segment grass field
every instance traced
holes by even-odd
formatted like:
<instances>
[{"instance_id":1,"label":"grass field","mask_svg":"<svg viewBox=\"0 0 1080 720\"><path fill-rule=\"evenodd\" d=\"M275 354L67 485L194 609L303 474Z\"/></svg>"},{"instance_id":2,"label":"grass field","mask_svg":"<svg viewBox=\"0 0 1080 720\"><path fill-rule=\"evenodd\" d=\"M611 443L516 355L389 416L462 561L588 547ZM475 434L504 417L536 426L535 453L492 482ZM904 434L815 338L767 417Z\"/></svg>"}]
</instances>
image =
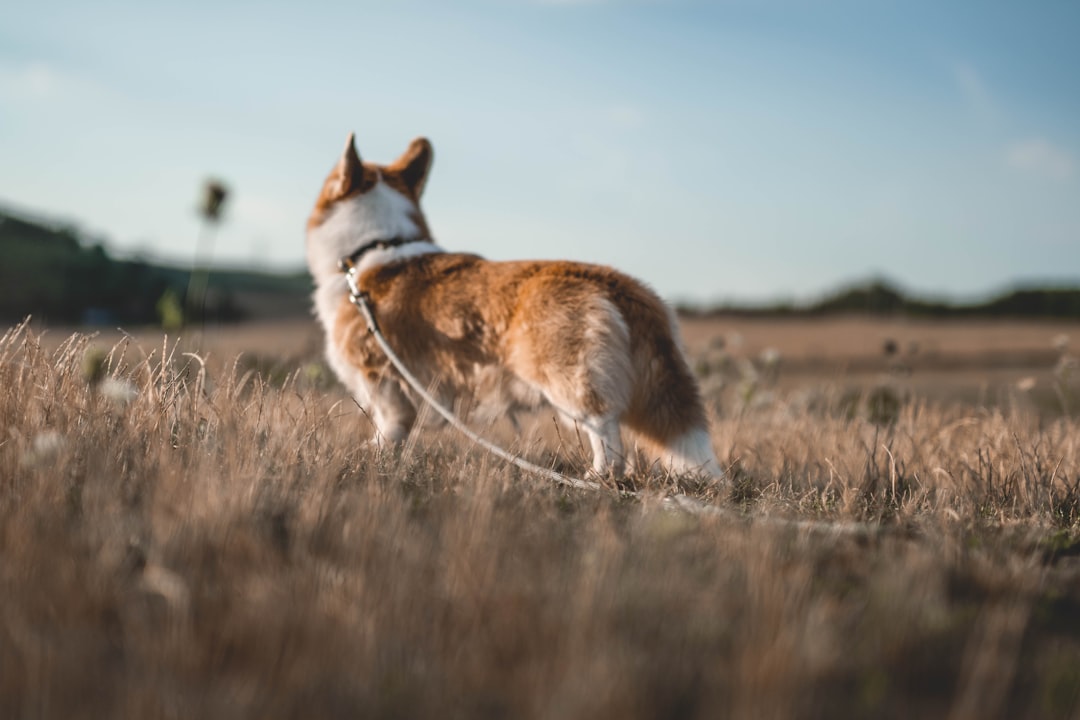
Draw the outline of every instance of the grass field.
<instances>
[{"instance_id":1,"label":"grass field","mask_svg":"<svg viewBox=\"0 0 1080 720\"><path fill-rule=\"evenodd\" d=\"M215 329L178 342L154 332L84 336L13 328L0 347L0 717L178 717L553 718L874 717L1036 718L1080 716L1080 374L1067 343L1080 335L1077 324L887 322L853 319L803 321L693 320L684 324L688 348L714 413L713 442L731 479L722 489L657 475L630 477L622 487L641 494L571 492L529 478L438 429L418 435L400 450L380 452L365 444L370 425L321 366L315 323ZM540 416L535 429L515 439L499 426L487 429L535 461L579 473L586 463L578 440ZM681 492L720 512L677 513L662 500Z\"/></svg>"}]
</instances>

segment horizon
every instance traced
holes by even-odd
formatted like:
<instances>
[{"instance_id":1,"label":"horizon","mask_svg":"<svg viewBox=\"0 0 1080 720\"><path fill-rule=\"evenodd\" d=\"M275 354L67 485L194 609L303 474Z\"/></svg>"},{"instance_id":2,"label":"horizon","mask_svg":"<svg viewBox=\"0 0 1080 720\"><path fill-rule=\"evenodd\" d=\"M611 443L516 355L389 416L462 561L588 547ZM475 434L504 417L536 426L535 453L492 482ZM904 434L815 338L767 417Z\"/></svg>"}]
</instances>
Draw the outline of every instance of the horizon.
<instances>
[{"instance_id":1,"label":"horizon","mask_svg":"<svg viewBox=\"0 0 1080 720\"><path fill-rule=\"evenodd\" d=\"M1074 92L1070 69L1080 66L1080 7L1050 1L1016 8L1000 3L933 4L829 0L810 8L792 0L693 2L474 0L447 6L418 0L394 5L325 3L300 9L274 3L260 6L157 8L123 1L87 8L71 1L20 6L0 34L0 197L4 205L74 225L117 257L136 255L189 267L195 259L198 191L205 178L222 177L233 193L210 262L232 268L303 269L303 225L319 187L352 129L364 159L389 163L418 134L433 140L436 161L422 204L441 246L497 258L566 258L615 266L642 279L672 302L705 304L805 301L880 276L909 294L961 301L1034 284L1075 285L1080 279L1080 194L1075 157L1080 144L1080 97Z\"/></svg>"},{"instance_id":2,"label":"horizon","mask_svg":"<svg viewBox=\"0 0 1080 720\"><path fill-rule=\"evenodd\" d=\"M674 307L692 312L764 310L788 306L804 311L816 304L851 292L879 286L898 293L907 301L941 304L957 309L989 302L1019 292L1080 292L1080 279L1060 281L1049 279L1013 283L964 296L913 290L894 278L879 274L842 279L833 285L806 296L797 298L781 296L767 297L755 300L729 300L723 301L671 298L666 299ZM66 230L72 232L83 248L100 244L114 261L141 262L173 271L187 272L193 270L193 264L182 259L174 260L138 250L115 250L106 238L86 232L77 223L15 207L0 198L0 214L37 224L57 232ZM240 262L211 264L208 268L212 277L215 273L243 273L276 277L310 276L306 264L274 266Z\"/></svg>"}]
</instances>

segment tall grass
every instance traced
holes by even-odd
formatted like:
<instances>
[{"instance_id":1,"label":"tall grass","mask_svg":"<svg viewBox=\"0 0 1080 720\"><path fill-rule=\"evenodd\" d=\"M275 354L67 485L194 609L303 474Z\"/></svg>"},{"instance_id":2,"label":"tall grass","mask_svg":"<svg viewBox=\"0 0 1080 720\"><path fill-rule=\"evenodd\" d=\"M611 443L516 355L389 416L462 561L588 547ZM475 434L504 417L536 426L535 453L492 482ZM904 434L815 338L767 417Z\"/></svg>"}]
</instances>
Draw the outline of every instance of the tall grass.
<instances>
[{"instance_id":1,"label":"tall grass","mask_svg":"<svg viewBox=\"0 0 1080 720\"><path fill-rule=\"evenodd\" d=\"M889 423L875 424L837 397L804 404L780 400L728 410L714 422L714 443L730 467L731 483L721 491L673 478L630 478L643 498L571 492L538 483L436 431L394 453L367 446L368 425L352 403L303 369L275 381L237 361L207 364L167 341L152 348L125 341L96 355L86 337L74 336L52 352L23 326L0 342L0 717L591 717L1068 717L1080 710L1080 575L1075 538L1080 520L1080 437L1075 421L993 410L902 403ZM724 509L724 514L684 514L664 509L661 497L677 489ZM528 449L544 462L560 449L557 442ZM562 437L564 467L574 470L573 443Z\"/></svg>"}]
</instances>

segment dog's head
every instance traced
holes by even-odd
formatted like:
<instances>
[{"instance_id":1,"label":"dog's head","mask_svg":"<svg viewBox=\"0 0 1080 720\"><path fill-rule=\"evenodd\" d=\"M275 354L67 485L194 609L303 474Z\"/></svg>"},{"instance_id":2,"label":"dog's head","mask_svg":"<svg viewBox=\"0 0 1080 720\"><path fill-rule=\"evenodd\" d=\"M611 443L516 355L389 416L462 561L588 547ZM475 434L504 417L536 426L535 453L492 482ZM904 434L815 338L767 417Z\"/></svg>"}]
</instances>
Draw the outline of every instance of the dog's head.
<instances>
[{"instance_id":1,"label":"dog's head","mask_svg":"<svg viewBox=\"0 0 1080 720\"><path fill-rule=\"evenodd\" d=\"M310 268L316 276L336 272L337 261L366 243L378 240L431 238L420 206L420 200L433 159L433 148L426 138L416 138L398 159L386 166L362 161L355 147L354 135L350 134L341 157L326 179L307 224L307 255Z\"/></svg>"}]
</instances>

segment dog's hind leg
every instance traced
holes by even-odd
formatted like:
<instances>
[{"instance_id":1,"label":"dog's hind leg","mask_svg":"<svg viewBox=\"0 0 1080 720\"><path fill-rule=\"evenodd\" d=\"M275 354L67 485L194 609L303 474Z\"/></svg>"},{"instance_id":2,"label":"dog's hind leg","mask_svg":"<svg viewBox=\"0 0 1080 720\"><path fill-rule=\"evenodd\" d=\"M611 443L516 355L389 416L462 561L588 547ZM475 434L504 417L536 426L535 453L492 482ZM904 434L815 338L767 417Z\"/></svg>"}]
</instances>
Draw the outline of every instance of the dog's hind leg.
<instances>
[{"instance_id":1,"label":"dog's hind leg","mask_svg":"<svg viewBox=\"0 0 1080 720\"><path fill-rule=\"evenodd\" d=\"M620 312L608 298L591 287L549 278L531 294L531 300L520 308L506 339L509 369L519 380L539 394L569 422L586 431L593 456L592 470L600 475L621 474L624 469L623 447L620 434L620 420L630 400L633 368L628 327Z\"/></svg>"},{"instance_id":2,"label":"dog's hind leg","mask_svg":"<svg viewBox=\"0 0 1080 720\"><path fill-rule=\"evenodd\" d=\"M611 474L617 477L623 475L625 468L625 460L620 432L620 426L617 418L609 417L605 418L589 418L584 425L589 438L593 456L592 471L598 475L605 476Z\"/></svg>"},{"instance_id":3,"label":"dog's hind leg","mask_svg":"<svg viewBox=\"0 0 1080 720\"><path fill-rule=\"evenodd\" d=\"M576 434L579 441L586 440L592 455L592 472L601 476L613 475L618 476L624 474L627 468L627 458L624 453L624 447L621 436L621 427L617 418L600 415L592 415L570 410L551 401L551 406L556 412L555 418L570 432ZM584 450L584 442L580 447Z\"/></svg>"}]
</instances>

